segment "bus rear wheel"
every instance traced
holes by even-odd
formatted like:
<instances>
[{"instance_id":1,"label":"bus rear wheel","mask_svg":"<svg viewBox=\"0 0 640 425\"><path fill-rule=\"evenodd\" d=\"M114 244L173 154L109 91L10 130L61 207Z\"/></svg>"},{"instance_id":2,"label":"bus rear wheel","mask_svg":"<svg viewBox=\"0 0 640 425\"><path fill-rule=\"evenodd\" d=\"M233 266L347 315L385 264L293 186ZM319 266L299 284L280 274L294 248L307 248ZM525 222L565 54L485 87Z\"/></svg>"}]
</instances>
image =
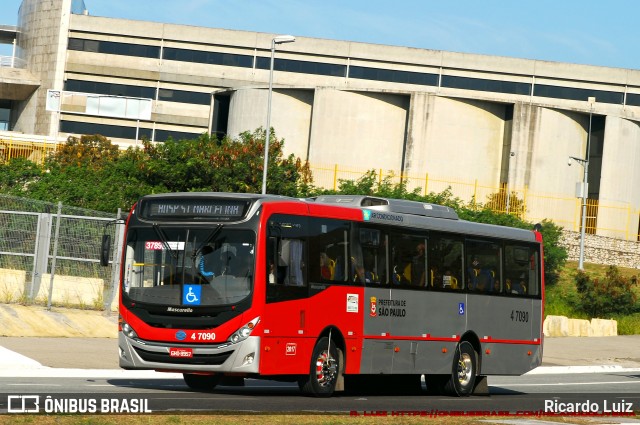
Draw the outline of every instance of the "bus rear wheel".
<instances>
[{"instance_id":1,"label":"bus rear wheel","mask_svg":"<svg viewBox=\"0 0 640 425\"><path fill-rule=\"evenodd\" d=\"M477 354L471 344L467 341L463 341L458 346L454 358L451 377L445 386L445 391L451 395L464 396L468 396L473 392L477 370Z\"/></svg>"},{"instance_id":2,"label":"bus rear wheel","mask_svg":"<svg viewBox=\"0 0 640 425\"><path fill-rule=\"evenodd\" d=\"M335 390L340 370L338 351L334 341L326 337L319 339L314 348L312 355L309 374L300 379L298 383L301 390L304 394L317 397L330 397Z\"/></svg>"},{"instance_id":3,"label":"bus rear wheel","mask_svg":"<svg viewBox=\"0 0 640 425\"><path fill-rule=\"evenodd\" d=\"M211 375L194 374L184 373L183 376L185 382L189 388L194 390L201 391L211 391L217 386L220 381L221 377L219 374Z\"/></svg>"}]
</instances>

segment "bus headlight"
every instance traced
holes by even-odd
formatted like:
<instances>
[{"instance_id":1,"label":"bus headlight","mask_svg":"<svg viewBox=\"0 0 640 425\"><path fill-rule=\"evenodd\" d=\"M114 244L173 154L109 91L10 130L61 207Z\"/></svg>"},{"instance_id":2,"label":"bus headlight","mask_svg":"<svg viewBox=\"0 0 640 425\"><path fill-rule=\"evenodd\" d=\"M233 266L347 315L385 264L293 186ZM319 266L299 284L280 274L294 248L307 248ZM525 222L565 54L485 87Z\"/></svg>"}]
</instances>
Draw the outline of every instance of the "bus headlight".
<instances>
[{"instance_id":1,"label":"bus headlight","mask_svg":"<svg viewBox=\"0 0 640 425\"><path fill-rule=\"evenodd\" d=\"M122 326L122 331L126 337L133 339L137 339L138 338L137 334L134 330L128 323L124 322Z\"/></svg>"},{"instance_id":2,"label":"bus headlight","mask_svg":"<svg viewBox=\"0 0 640 425\"><path fill-rule=\"evenodd\" d=\"M251 333L259 321L259 317L256 317L251 321L246 324L231 335L228 340L232 343L237 343L242 341L249 337Z\"/></svg>"}]
</instances>

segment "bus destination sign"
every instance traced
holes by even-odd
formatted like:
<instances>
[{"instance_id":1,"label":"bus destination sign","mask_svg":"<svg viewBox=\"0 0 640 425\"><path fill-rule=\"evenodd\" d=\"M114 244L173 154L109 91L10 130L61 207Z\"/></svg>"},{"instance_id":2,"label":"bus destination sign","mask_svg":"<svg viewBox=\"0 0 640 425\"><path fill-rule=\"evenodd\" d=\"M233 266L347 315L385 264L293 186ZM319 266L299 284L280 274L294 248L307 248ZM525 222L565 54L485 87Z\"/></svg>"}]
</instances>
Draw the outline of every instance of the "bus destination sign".
<instances>
[{"instance_id":1,"label":"bus destination sign","mask_svg":"<svg viewBox=\"0 0 640 425\"><path fill-rule=\"evenodd\" d=\"M141 216L148 219L173 219L186 220L191 219L200 220L204 219L218 221L231 221L240 219L245 216L248 204L246 200L194 199L183 199L179 200L159 199L150 199L144 201L141 207Z\"/></svg>"}]
</instances>

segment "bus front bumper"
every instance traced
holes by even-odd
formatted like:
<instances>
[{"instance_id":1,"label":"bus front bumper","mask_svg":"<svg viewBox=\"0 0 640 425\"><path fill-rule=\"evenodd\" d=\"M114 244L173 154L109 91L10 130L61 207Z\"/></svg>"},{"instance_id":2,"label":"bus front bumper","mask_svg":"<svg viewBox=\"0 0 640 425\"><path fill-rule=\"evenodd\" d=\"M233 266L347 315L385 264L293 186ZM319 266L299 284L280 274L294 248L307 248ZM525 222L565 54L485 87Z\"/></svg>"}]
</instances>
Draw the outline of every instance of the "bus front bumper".
<instances>
[{"instance_id":1,"label":"bus front bumper","mask_svg":"<svg viewBox=\"0 0 640 425\"><path fill-rule=\"evenodd\" d=\"M129 338L119 331L119 364L121 368L126 369L169 370L191 372L258 373L260 337L256 336L250 336L243 341L233 344L229 343L204 345L174 344Z\"/></svg>"}]
</instances>

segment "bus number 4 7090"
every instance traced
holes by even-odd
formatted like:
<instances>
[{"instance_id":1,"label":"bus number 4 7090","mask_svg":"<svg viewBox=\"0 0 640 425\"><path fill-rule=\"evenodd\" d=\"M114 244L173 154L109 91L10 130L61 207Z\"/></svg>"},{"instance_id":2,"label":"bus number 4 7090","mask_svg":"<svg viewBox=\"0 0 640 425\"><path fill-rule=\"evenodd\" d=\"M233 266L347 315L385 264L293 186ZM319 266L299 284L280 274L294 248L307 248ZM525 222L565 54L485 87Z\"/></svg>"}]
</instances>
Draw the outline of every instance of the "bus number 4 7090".
<instances>
[{"instance_id":1,"label":"bus number 4 7090","mask_svg":"<svg viewBox=\"0 0 640 425\"><path fill-rule=\"evenodd\" d=\"M512 321L524 322L528 322L529 320L529 313L526 311L512 310L511 315L511 317L510 315Z\"/></svg>"}]
</instances>

